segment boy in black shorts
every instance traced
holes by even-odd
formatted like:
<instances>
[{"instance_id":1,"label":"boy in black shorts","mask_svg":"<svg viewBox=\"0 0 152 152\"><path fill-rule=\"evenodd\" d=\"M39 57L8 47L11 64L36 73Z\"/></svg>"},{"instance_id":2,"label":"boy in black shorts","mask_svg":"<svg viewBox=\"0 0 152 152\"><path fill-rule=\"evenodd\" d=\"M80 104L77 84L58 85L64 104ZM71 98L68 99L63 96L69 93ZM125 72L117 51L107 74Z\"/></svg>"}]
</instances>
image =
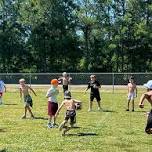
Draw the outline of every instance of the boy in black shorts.
<instances>
[{"instance_id":1,"label":"boy in black shorts","mask_svg":"<svg viewBox=\"0 0 152 152\"><path fill-rule=\"evenodd\" d=\"M81 101L77 101L77 100L71 98L71 94L70 91L65 91L64 98L64 100L61 104L59 108L56 113L56 118L59 113L62 107L65 106L66 108L66 114L63 122L60 124L59 129L61 132L63 129L62 135L64 136L67 131L71 129L76 122L76 104L79 104L77 103L81 104ZM70 127L66 126L66 123L67 125L69 118L70 120Z\"/></svg>"},{"instance_id":2,"label":"boy in black shorts","mask_svg":"<svg viewBox=\"0 0 152 152\"><path fill-rule=\"evenodd\" d=\"M88 86L86 90L85 91L85 92L89 89L91 88L90 94L90 98L89 107L88 111L92 111L92 103L94 99L95 98L96 98L98 105L98 110L101 110L100 102L101 100L100 95L99 88L101 88L101 87L100 83L96 80L96 76L95 75L91 75L90 78L91 79L88 83Z\"/></svg>"}]
</instances>

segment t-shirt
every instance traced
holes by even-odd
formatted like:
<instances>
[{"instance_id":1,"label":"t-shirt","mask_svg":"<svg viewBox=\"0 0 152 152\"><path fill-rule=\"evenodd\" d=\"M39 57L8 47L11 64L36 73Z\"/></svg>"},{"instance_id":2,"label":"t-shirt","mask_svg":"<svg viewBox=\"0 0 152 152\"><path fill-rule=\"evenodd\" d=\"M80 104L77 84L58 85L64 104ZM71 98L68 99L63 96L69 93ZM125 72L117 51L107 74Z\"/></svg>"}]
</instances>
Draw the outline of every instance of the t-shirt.
<instances>
[{"instance_id":1,"label":"t-shirt","mask_svg":"<svg viewBox=\"0 0 152 152\"><path fill-rule=\"evenodd\" d=\"M89 81L88 84L88 89L92 88L91 89L91 94L98 94L99 92L99 88L96 88L100 86L100 83L96 80L94 81Z\"/></svg>"},{"instance_id":2,"label":"t-shirt","mask_svg":"<svg viewBox=\"0 0 152 152\"><path fill-rule=\"evenodd\" d=\"M1 79L0 82L0 92L4 92L4 87L5 85L3 81Z\"/></svg>"},{"instance_id":3,"label":"t-shirt","mask_svg":"<svg viewBox=\"0 0 152 152\"><path fill-rule=\"evenodd\" d=\"M57 103L57 95L59 94L59 90L56 88L52 86L47 92L46 96L49 97L48 101L52 102Z\"/></svg>"}]
</instances>

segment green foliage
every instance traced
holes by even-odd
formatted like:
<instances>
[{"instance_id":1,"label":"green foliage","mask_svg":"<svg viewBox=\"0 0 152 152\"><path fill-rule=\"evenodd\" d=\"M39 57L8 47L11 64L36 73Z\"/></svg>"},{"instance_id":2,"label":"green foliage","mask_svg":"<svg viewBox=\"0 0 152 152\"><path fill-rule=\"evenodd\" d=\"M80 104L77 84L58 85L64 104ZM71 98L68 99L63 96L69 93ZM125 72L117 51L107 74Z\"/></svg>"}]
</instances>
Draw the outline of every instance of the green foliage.
<instances>
[{"instance_id":1,"label":"green foliage","mask_svg":"<svg viewBox=\"0 0 152 152\"><path fill-rule=\"evenodd\" d=\"M152 11L152 4L151 0L116 0L80 0L82 1L76 0L75 1L69 0L17 0L0 0L0 72L22 72L26 71L37 72L59 72L66 71L77 72L75 71L86 72L132 72L151 71L152 69L151 63L149 62L152 58Z\"/></svg>"}]
</instances>

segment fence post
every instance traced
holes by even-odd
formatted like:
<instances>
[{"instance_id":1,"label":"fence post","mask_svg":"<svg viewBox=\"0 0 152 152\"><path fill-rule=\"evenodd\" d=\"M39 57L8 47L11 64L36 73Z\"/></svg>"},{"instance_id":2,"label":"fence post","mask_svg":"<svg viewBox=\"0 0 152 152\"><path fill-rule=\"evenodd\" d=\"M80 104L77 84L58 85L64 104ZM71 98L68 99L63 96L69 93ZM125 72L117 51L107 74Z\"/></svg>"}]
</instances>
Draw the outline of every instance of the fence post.
<instances>
[{"instance_id":1,"label":"fence post","mask_svg":"<svg viewBox=\"0 0 152 152\"><path fill-rule=\"evenodd\" d=\"M114 88L115 80L115 76L113 72L112 74L112 82L113 92L114 94Z\"/></svg>"},{"instance_id":2,"label":"fence post","mask_svg":"<svg viewBox=\"0 0 152 152\"><path fill-rule=\"evenodd\" d=\"M31 85L32 81L31 83L32 79L31 72L30 73L30 88L31 86Z\"/></svg>"}]
</instances>

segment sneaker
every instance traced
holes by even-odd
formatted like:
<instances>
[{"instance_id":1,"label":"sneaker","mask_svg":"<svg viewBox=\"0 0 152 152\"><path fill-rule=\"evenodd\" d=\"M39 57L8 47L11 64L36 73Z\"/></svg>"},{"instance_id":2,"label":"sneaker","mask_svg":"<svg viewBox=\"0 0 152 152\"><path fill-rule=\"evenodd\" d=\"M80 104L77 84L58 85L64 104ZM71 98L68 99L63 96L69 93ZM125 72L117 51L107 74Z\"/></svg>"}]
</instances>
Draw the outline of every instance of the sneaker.
<instances>
[{"instance_id":1,"label":"sneaker","mask_svg":"<svg viewBox=\"0 0 152 152\"><path fill-rule=\"evenodd\" d=\"M131 111L134 112L134 109Z\"/></svg>"},{"instance_id":2,"label":"sneaker","mask_svg":"<svg viewBox=\"0 0 152 152\"><path fill-rule=\"evenodd\" d=\"M49 128L53 128L53 125L50 123L48 123L47 127Z\"/></svg>"},{"instance_id":3,"label":"sneaker","mask_svg":"<svg viewBox=\"0 0 152 152\"><path fill-rule=\"evenodd\" d=\"M126 109L126 111L129 111L129 109Z\"/></svg>"}]
</instances>

